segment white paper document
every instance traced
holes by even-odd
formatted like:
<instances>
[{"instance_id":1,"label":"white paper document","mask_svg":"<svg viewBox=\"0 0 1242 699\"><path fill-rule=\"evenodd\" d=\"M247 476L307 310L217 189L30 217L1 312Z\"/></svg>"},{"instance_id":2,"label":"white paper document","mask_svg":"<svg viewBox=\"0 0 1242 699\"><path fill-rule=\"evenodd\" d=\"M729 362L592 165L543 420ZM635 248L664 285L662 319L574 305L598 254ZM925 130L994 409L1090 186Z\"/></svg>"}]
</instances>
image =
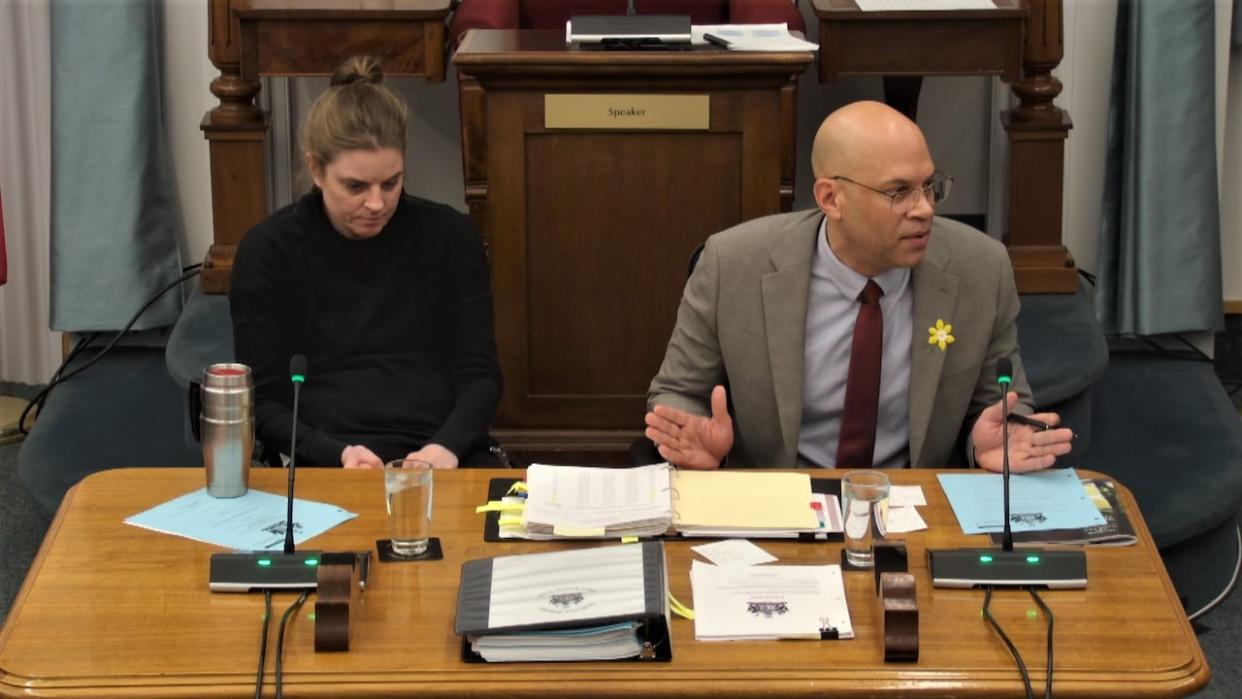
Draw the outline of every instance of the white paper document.
<instances>
[{"instance_id":1,"label":"white paper document","mask_svg":"<svg viewBox=\"0 0 1242 699\"><path fill-rule=\"evenodd\" d=\"M910 506L896 507L889 506L885 531L889 534L906 533L924 530L929 528L915 507Z\"/></svg>"},{"instance_id":2,"label":"white paper document","mask_svg":"<svg viewBox=\"0 0 1242 699\"><path fill-rule=\"evenodd\" d=\"M926 498L920 485L897 485L895 484L890 486L889 499L889 507L926 506Z\"/></svg>"},{"instance_id":3,"label":"white paper document","mask_svg":"<svg viewBox=\"0 0 1242 699\"><path fill-rule=\"evenodd\" d=\"M854 0L861 11L883 11L934 10L938 11L961 10L996 9L995 3L991 0Z\"/></svg>"},{"instance_id":4,"label":"white paper document","mask_svg":"<svg viewBox=\"0 0 1242 699\"><path fill-rule=\"evenodd\" d=\"M729 539L692 547L693 550L717 565L726 566L749 566L772 562L778 559L751 542L744 539Z\"/></svg>"},{"instance_id":5,"label":"white paper document","mask_svg":"<svg viewBox=\"0 0 1242 699\"><path fill-rule=\"evenodd\" d=\"M268 551L281 549L284 544L287 509L287 497L251 489L245 495L234 498L216 498L209 496L204 488L174 499L125 519L126 524L244 551ZM308 500L294 499L294 543L299 544L358 515L333 505Z\"/></svg>"},{"instance_id":6,"label":"white paper document","mask_svg":"<svg viewBox=\"0 0 1242 699\"><path fill-rule=\"evenodd\" d=\"M746 24L694 25L691 29L691 44L704 45L711 43L703 35L708 34L728 42L728 51L761 51L765 52L814 51L818 50L817 44L795 37L790 33L785 23L777 24Z\"/></svg>"},{"instance_id":7,"label":"white paper document","mask_svg":"<svg viewBox=\"0 0 1242 699\"><path fill-rule=\"evenodd\" d=\"M840 567L836 565L810 566L715 566L695 560L690 571L694 599L696 640L727 640L825 639L853 637Z\"/></svg>"}]
</instances>

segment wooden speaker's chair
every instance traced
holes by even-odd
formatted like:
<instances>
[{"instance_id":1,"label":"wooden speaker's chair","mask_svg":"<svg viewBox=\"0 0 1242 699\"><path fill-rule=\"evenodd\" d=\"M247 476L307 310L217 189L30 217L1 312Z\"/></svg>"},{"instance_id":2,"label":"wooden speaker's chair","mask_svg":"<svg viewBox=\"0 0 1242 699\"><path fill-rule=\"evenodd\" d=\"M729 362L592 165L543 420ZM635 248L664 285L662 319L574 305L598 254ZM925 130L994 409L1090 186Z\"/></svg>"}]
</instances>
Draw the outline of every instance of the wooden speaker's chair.
<instances>
[{"instance_id":1,"label":"wooden speaker's chair","mask_svg":"<svg viewBox=\"0 0 1242 699\"><path fill-rule=\"evenodd\" d=\"M561 29L572 15L619 15L627 13L629 0L462 0L450 21L448 35L455 48L459 44L469 29ZM694 24L751 23L787 23L791 30L806 32L805 22L795 3L788 0L633 0L636 14L688 14Z\"/></svg>"}]
</instances>

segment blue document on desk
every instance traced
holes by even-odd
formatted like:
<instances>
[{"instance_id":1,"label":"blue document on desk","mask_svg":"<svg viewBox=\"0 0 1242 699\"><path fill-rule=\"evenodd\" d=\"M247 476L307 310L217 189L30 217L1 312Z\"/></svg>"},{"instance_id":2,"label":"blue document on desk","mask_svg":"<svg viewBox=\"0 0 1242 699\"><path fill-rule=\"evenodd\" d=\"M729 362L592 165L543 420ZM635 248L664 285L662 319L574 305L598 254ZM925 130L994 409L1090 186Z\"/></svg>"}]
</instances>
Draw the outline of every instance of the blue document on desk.
<instances>
[{"instance_id":1,"label":"blue document on desk","mask_svg":"<svg viewBox=\"0 0 1242 699\"><path fill-rule=\"evenodd\" d=\"M287 497L251 489L245 495L234 498L216 498L209 496L204 488L176 498L126 519L126 524L244 551L262 551L279 550L283 547L287 508ZM329 504L299 499L294 499L294 540L297 545L358 515Z\"/></svg>"},{"instance_id":2,"label":"blue document on desk","mask_svg":"<svg viewBox=\"0 0 1242 699\"><path fill-rule=\"evenodd\" d=\"M1103 525L1105 521L1087 493L1074 469L1053 469L1033 473L1010 475L1010 525L1013 532L1076 528ZM966 474L940 474L938 479L965 534L993 533L1003 531L1003 487L1001 474L970 473Z\"/></svg>"}]
</instances>

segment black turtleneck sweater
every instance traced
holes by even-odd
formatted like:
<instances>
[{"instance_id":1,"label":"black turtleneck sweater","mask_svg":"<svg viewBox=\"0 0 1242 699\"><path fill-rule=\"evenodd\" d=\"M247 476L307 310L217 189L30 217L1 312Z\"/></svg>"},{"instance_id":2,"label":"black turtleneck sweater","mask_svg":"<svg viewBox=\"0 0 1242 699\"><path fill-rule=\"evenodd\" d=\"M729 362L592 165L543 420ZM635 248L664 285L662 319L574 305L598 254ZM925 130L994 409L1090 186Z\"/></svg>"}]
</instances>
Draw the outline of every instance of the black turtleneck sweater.
<instances>
[{"instance_id":1,"label":"black turtleneck sweater","mask_svg":"<svg viewBox=\"0 0 1242 699\"><path fill-rule=\"evenodd\" d=\"M262 442L288 454L292 419L292 389L288 371L290 358L299 352L308 358L308 370L300 401L297 458L302 465L340 465L341 452L349 444L365 445L384 460L395 459L434 441L461 457L482 444L501 395L489 274L481 239L467 217L446 206L403 194L391 222L374 238L352 241L334 231L317 190L275 213L249 231L237 250L231 280L230 303L237 360L251 367L255 383L256 433Z\"/></svg>"}]
</instances>

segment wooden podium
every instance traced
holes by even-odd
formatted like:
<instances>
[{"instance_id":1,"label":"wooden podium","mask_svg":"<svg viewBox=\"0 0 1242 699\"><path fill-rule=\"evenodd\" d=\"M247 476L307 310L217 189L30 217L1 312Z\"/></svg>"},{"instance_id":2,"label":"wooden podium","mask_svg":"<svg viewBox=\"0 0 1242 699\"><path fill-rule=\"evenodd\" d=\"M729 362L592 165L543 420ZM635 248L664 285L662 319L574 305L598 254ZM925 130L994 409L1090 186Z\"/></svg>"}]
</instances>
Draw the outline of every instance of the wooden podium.
<instances>
[{"instance_id":1,"label":"wooden podium","mask_svg":"<svg viewBox=\"0 0 1242 699\"><path fill-rule=\"evenodd\" d=\"M690 252L711 234L743 221L792 207L797 79L813 60L812 53L729 53L715 48L648 52L596 51L567 46L561 30L475 30L469 33L452 61L460 71L463 157L467 204L489 243L498 343L505 390L493 433L510 449L534 458L585 459L595 462L623 461L642 424L647 386L661 363L685 280ZM665 119L668 97L688 108L687 120Z\"/></svg>"}]
</instances>

